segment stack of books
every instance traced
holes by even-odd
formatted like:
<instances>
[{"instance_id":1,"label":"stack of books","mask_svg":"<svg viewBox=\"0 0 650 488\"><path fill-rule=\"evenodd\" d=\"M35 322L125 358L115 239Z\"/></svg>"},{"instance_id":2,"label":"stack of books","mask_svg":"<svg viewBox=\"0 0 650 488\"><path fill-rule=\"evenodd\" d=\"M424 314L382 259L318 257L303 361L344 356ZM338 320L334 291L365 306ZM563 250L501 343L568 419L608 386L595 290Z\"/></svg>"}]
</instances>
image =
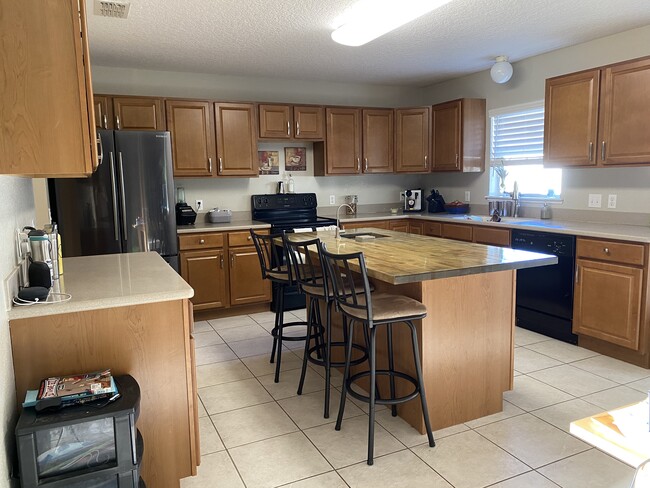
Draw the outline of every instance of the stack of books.
<instances>
[{"instance_id":1,"label":"stack of books","mask_svg":"<svg viewBox=\"0 0 650 488\"><path fill-rule=\"evenodd\" d=\"M118 398L119 394L110 370L67 376L46 378L42 380L38 390L28 390L22 407L36 407L37 411L41 408L63 407L83 404L102 400L108 402Z\"/></svg>"}]
</instances>

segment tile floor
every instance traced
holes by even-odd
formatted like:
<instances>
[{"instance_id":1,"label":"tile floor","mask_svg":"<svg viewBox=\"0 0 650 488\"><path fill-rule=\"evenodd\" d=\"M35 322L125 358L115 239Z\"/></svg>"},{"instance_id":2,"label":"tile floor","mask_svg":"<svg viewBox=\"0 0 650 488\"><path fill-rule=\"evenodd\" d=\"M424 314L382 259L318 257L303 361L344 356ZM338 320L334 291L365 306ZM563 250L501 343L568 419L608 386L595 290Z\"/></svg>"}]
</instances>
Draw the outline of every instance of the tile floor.
<instances>
[{"instance_id":1,"label":"tile floor","mask_svg":"<svg viewBox=\"0 0 650 488\"><path fill-rule=\"evenodd\" d=\"M182 488L215 487L285 487L304 488L370 487L541 488L628 488L633 476L633 469L568 434L569 422L604 410L643 399L650 387L650 371L521 329L516 330L515 369L515 390L505 393L504 412L435 432L437 447L429 448L424 437L386 409L378 410L375 443L375 466L366 466L367 407L349 401L342 431L334 431L339 389L332 390L332 408L329 420L322 417L324 381L321 368L309 367L302 397L296 395L302 351L299 342L283 349L281 383L273 383L274 366L269 361L274 314L266 312L195 323L196 332L202 461L197 477L182 480ZM286 320L301 319L305 311L286 313ZM338 388L342 383L338 373L332 383Z\"/></svg>"}]
</instances>

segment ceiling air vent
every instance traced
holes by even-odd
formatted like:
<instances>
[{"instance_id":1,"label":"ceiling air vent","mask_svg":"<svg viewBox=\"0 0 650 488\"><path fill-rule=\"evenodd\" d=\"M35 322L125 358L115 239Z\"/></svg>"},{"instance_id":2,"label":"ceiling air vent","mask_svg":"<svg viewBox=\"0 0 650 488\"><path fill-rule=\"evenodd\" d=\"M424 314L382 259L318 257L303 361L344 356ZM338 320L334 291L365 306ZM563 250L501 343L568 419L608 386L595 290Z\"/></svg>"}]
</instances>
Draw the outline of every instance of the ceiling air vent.
<instances>
[{"instance_id":1,"label":"ceiling air vent","mask_svg":"<svg viewBox=\"0 0 650 488\"><path fill-rule=\"evenodd\" d=\"M94 0L94 14L100 16L125 19L127 18L130 7L130 2L107 1L101 0Z\"/></svg>"}]
</instances>

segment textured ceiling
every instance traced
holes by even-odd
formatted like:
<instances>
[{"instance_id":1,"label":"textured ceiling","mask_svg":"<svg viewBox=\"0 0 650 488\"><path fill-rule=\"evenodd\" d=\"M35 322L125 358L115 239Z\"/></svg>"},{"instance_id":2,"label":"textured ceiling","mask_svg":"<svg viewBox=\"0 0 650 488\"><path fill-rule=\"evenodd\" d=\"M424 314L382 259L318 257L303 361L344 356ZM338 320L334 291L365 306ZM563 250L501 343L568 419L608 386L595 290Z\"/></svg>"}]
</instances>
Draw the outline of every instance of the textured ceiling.
<instances>
[{"instance_id":1,"label":"textured ceiling","mask_svg":"<svg viewBox=\"0 0 650 488\"><path fill-rule=\"evenodd\" d=\"M307 80L315 80L422 86L461 75L488 69L497 55L505 54L515 61L570 45L650 24L650 8L647 0L456 0L362 47L349 47L336 44L330 37L334 21L354 0L132 0L128 20L105 18L93 15L92 0L88 0L88 23L92 62L96 65Z\"/></svg>"}]
</instances>

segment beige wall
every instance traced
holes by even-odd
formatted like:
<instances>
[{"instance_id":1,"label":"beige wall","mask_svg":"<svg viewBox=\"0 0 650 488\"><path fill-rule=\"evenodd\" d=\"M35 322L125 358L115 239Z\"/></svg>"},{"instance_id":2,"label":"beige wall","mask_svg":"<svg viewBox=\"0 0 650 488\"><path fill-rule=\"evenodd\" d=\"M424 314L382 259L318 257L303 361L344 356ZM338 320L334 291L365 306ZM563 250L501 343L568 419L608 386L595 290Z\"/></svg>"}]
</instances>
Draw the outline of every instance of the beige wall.
<instances>
[{"instance_id":1,"label":"beige wall","mask_svg":"<svg viewBox=\"0 0 650 488\"><path fill-rule=\"evenodd\" d=\"M488 70L424 88L422 103L436 103L462 97L472 97L487 98L487 110L544 99L544 80L550 77L643 56L650 55L650 25L614 35L529 58L513 64L514 74L512 80L502 86L491 81ZM609 193L618 194L617 211L650 213L650 167L639 168L608 168L564 169L563 174L563 196L565 201L561 208L572 209L587 209L588 193L602 193L605 202ZM433 181L435 186L440 188L448 199L463 199L464 190L472 190L472 204L485 203L484 197L488 190L489 175L487 171L481 175L436 175ZM598 212L609 212L604 207Z\"/></svg>"},{"instance_id":2,"label":"beige wall","mask_svg":"<svg viewBox=\"0 0 650 488\"><path fill-rule=\"evenodd\" d=\"M10 486L9 474L12 464L15 450L14 445L14 426L16 403L14 388L14 373L12 361L9 327L5 306L6 300L4 283L5 279L16 266L15 247L15 229L27 225L31 225L34 218L34 203L31 179L5 176L0 176L0 243L0 277L2 281L0 288L0 441L4 449L4 455L0 455L0 487Z\"/></svg>"}]
</instances>

